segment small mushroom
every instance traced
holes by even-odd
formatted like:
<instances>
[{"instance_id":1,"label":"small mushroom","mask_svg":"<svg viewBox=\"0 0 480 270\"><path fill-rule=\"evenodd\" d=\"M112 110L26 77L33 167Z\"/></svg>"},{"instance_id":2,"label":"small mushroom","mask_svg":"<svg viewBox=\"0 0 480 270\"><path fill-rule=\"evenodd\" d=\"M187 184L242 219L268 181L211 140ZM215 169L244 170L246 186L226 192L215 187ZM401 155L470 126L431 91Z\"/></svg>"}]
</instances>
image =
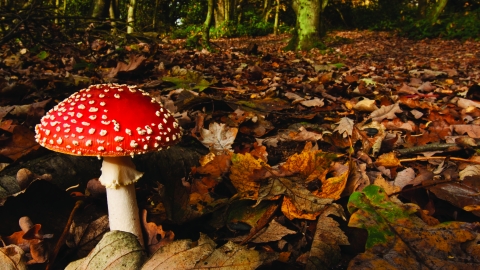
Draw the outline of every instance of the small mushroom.
<instances>
[{"instance_id":1,"label":"small mushroom","mask_svg":"<svg viewBox=\"0 0 480 270\"><path fill-rule=\"evenodd\" d=\"M144 91L133 86L114 84L97 84L76 92L47 112L36 127L36 141L41 145L51 150L71 155L103 157L102 172L99 180L107 189L107 195L110 229L135 233L143 247L143 241L134 184L143 174L136 170L131 158L135 155L155 151L159 151L178 142L182 134L181 129L172 114Z\"/></svg>"}]
</instances>

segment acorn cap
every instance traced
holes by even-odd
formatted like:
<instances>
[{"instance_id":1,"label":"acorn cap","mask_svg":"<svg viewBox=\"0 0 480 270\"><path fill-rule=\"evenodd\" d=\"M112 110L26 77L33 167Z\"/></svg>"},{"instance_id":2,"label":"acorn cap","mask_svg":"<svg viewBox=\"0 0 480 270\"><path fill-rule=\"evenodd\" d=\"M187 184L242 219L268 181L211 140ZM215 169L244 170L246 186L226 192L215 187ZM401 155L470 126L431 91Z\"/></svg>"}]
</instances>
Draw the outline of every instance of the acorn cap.
<instances>
[{"instance_id":1,"label":"acorn cap","mask_svg":"<svg viewBox=\"0 0 480 270\"><path fill-rule=\"evenodd\" d=\"M181 129L172 114L146 92L133 86L114 84L98 84L89 87L73 94L46 113L39 124L35 128L37 142L44 147L54 151L73 155L96 156L108 156L112 157L142 154L152 151L158 151L178 142L182 134Z\"/></svg>"}]
</instances>

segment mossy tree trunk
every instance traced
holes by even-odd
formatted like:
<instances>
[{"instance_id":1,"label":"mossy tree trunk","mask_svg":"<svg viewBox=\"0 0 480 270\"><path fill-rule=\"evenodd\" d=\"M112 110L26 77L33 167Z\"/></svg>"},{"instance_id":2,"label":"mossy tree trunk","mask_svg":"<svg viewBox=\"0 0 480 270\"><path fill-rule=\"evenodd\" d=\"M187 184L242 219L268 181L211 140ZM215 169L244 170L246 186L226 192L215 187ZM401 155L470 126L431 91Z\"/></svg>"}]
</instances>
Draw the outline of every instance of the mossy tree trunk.
<instances>
[{"instance_id":1,"label":"mossy tree trunk","mask_svg":"<svg viewBox=\"0 0 480 270\"><path fill-rule=\"evenodd\" d=\"M108 18L109 16L109 11L110 1L108 0L94 0L93 2L92 17L95 18Z\"/></svg>"},{"instance_id":2,"label":"mossy tree trunk","mask_svg":"<svg viewBox=\"0 0 480 270\"><path fill-rule=\"evenodd\" d=\"M443 11L445 7L448 2L448 0L437 0L433 5L428 15L428 19L429 21L432 25L436 23L438 19L438 18Z\"/></svg>"},{"instance_id":3,"label":"mossy tree trunk","mask_svg":"<svg viewBox=\"0 0 480 270\"><path fill-rule=\"evenodd\" d=\"M208 9L206 18L202 28L203 42L203 47L209 50L210 50L210 28L212 20L214 9L214 0L208 0Z\"/></svg>"},{"instance_id":4,"label":"mossy tree trunk","mask_svg":"<svg viewBox=\"0 0 480 270\"><path fill-rule=\"evenodd\" d=\"M287 48L293 50L309 50L318 47L322 45L321 38L325 33L321 28L321 15L322 11L327 4L329 0L292 0L292 6L296 15L296 27L295 32Z\"/></svg>"}]
</instances>

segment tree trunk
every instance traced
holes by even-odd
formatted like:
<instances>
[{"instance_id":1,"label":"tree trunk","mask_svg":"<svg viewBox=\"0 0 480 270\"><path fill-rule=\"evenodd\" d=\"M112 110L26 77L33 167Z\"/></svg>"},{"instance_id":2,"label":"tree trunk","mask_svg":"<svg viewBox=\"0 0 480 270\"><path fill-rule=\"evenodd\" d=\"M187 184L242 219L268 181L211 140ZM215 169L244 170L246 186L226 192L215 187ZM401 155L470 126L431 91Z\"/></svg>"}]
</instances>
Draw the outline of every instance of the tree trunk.
<instances>
[{"instance_id":1,"label":"tree trunk","mask_svg":"<svg viewBox=\"0 0 480 270\"><path fill-rule=\"evenodd\" d=\"M238 24L242 23L243 17L243 8L245 1L246 0L236 0L235 7L235 17L237 21L237 25Z\"/></svg>"},{"instance_id":2,"label":"tree trunk","mask_svg":"<svg viewBox=\"0 0 480 270\"><path fill-rule=\"evenodd\" d=\"M435 24L438 19L438 18L443 11L448 1L449 0L437 0L437 2L433 4L433 6L430 12L428 19L432 25Z\"/></svg>"},{"instance_id":3,"label":"tree trunk","mask_svg":"<svg viewBox=\"0 0 480 270\"><path fill-rule=\"evenodd\" d=\"M153 20L152 24L154 31L157 31L158 22L157 15L159 8L159 0L155 0L155 4L153 16Z\"/></svg>"},{"instance_id":4,"label":"tree trunk","mask_svg":"<svg viewBox=\"0 0 480 270\"><path fill-rule=\"evenodd\" d=\"M111 20L111 24L112 28L111 31L113 35L117 34L117 29L116 20L118 19L119 15L118 4L118 0L110 0L109 13L109 17Z\"/></svg>"},{"instance_id":5,"label":"tree trunk","mask_svg":"<svg viewBox=\"0 0 480 270\"><path fill-rule=\"evenodd\" d=\"M276 0L275 15L274 26L273 33L274 35L278 35L279 16L280 8L280 0Z\"/></svg>"},{"instance_id":6,"label":"tree trunk","mask_svg":"<svg viewBox=\"0 0 480 270\"><path fill-rule=\"evenodd\" d=\"M57 24L59 23L58 18L60 16L59 12L60 0L56 0L55 3L55 16L54 23Z\"/></svg>"},{"instance_id":7,"label":"tree trunk","mask_svg":"<svg viewBox=\"0 0 480 270\"><path fill-rule=\"evenodd\" d=\"M209 33L210 31L210 27L212 20L214 9L214 0L208 0L208 9L206 18L202 28L203 42L203 47L209 50L210 50L210 37Z\"/></svg>"},{"instance_id":8,"label":"tree trunk","mask_svg":"<svg viewBox=\"0 0 480 270\"><path fill-rule=\"evenodd\" d=\"M93 4L92 17L95 18L108 18L109 16L109 0L94 0Z\"/></svg>"},{"instance_id":9,"label":"tree trunk","mask_svg":"<svg viewBox=\"0 0 480 270\"><path fill-rule=\"evenodd\" d=\"M320 23L322 7L326 6L329 0L293 0L292 6L296 15L296 27L295 32L287 48L293 50L309 50L322 45L321 38Z\"/></svg>"},{"instance_id":10,"label":"tree trunk","mask_svg":"<svg viewBox=\"0 0 480 270\"><path fill-rule=\"evenodd\" d=\"M271 0L264 0L264 4L262 14L262 16L265 22L268 22L268 18L271 11Z\"/></svg>"},{"instance_id":11,"label":"tree trunk","mask_svg":"<svg viewBox=\"0 0 480 270\"><path fill-rule=\"evenodd\" d=\"M136 11L137 5L137 1L135 0L130 0L129 7L128 5L127 20L127 33L130 34L134 32L135 20Z\"/></svg>"},{"instance_id":12,"label":"tree trunk","mask_svg":"<svg viewBox=\"0 0 480 270\"><path fill-rule=\"evenodd\" d=\"M217 0L214 12L215 22L215 27L219 27L223 25L227 25L231 20L235 12L235 1L233 0Z\"/></svg>"}]
</instances>

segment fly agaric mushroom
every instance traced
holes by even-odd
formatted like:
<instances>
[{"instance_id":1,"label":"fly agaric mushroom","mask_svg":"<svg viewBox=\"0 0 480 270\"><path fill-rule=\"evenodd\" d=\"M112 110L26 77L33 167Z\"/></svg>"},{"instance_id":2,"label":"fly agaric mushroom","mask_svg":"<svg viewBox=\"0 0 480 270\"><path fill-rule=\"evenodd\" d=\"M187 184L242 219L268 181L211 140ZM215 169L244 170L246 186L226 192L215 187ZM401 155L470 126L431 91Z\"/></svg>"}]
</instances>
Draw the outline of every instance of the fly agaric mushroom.
<instances>
[{"instance_id":1,"label":"fly agaric mushroom","mask_svg":"<svg viewBox=\"0 0 480 270\"><path fill-rule=\"evenodd\" d=\"M114 84L98 84L79 91L58 104L46 114L35 128L37 142L44 147L57 152L80 156L92 156L103 157L102 173L99 179L102 184L107 187L107 195L110 229L135 233L143 247L143 241L134 184L143 174L136 170L131 158L135 155L160 150L176 143L181 137L181 129L173 116L146 92L133 86Z\"/></svg>"}]
</instances>

